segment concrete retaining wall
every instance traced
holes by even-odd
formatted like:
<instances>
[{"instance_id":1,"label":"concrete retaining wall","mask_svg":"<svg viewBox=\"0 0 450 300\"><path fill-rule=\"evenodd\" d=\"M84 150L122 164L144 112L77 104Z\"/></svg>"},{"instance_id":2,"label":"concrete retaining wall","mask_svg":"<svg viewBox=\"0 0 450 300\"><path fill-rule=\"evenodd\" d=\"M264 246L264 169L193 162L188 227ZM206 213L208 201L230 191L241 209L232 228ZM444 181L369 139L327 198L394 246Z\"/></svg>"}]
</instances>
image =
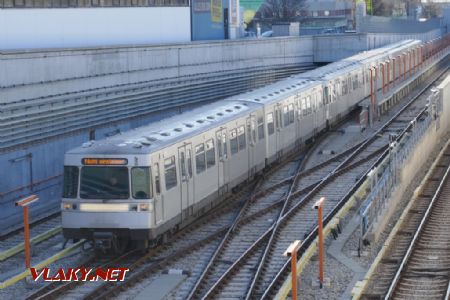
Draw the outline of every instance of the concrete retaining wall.
<instances>
[{"instance_id":1,"label":"concrete retaining wall","mask_svg":"<svg viewBox=\"0 0 450 300\"><path fill-rule=\"evenodd\" d=\"M429 154L432 153L440 142L442 138L448 134L450 130L450 75L439 85L438 89L441 91L441 95L443 102L443 108L442 113L438 119L432 121L429 127L423 135L421 139L410 155L404 163L399 174L399 180L397 186L391 195L389 203L379 215L381 216L373 226L372 237L375 242L380 238L383 231L387 225L391 217L395 210L391 208L397 206L402 199L408 186L413 180L417 173L417 170L421 169L429 158Z\"/></svg>"},{"instance_id":2,"label":"concrete retaining wall","mask_svg":"<svg viewBox=\"0 0 450 300\"><path fill-rule=\"evenodd\" d=\"M320 35L314 37L314 62L319 63L336 61L342 59L360 52L380 47L392 43L407 39L416 39L424 41L428 41L437 38L441 36L441 29L438 28L422 33L401 34L395 33L365 33L353 34L331 35Z\"/></svg>"},{"instance_id":3,"label":"concrete retaining wall","mask_svg":"<svg viewBox=\"0 0 450 300\"><path fill-rule=\"evenodd\" d=\"M200 42L196 43L149 46L122 47L87 49L71 49L40 51L12 52L0 52L0 102L8 102L20 100L74 92L91 89L112 87L140 82L162 80L187 76L242 69L261 66L266 67L289 64L312 64L312 37L282 37L281 38L235 41Z\"/></svg>"}]
</instances>

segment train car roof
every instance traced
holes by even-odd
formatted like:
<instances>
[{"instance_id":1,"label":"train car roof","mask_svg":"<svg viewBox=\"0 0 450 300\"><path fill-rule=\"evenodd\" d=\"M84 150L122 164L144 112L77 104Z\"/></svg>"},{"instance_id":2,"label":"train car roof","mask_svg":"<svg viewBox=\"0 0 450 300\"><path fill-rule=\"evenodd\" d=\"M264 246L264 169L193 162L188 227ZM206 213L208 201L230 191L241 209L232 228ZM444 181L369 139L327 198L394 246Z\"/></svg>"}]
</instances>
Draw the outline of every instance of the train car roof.
<instances>
[{"instance_id":1,"label":"train car roof","mask_svg":"<svg viewBox=\"0 0 450 300\"><path fill-rule=\"evenodd\" d=\"M108 155L121 154L146 154L157 151L170 145L206 131L212 127L218 127L236 118L250 113L262 105L248 103L241 101L221 101L211 104L205 105L172 117L166 118L148 125L136 128L114 136L104 139L85 143L81 146L68 151L67 154L87 154L91 155L100 154Z\"/></svg>"},{"instance_id":2,"label":"train car roof","mask_svg":"<svg viewBox=\"0 0 450 300\"><path fill-rule=\"evenodd\" d=\"M381 59L385 56L397 51L402 51L416 44L420 44L420 41L416 40L405 40L396 43L387 45L382 47L362 52L341 60L313 70L293 76L292 78L306 78L320 80L326 80L333 79L334 76L352 71L353 69L357 69L361 67L365 64L374 60Z\"/></svg>"},{"instance_id":3,"label":"train car roof","mask_svg":"<svg viewBox=\"0 0 450 300\"><path fill-rule=\"evenodd\" d=\"M253 91L247 92L238 96L233 96L226 99L226 101L235 101L238 99L242 101L246 101L256 103L260 103L267 104L279 102L281 100L286 98L308 90L317 86L321 86L322 83L313 79L305 78L298 79L296 78L287 78L259 89Z\"/></svg>"}]
</instances>

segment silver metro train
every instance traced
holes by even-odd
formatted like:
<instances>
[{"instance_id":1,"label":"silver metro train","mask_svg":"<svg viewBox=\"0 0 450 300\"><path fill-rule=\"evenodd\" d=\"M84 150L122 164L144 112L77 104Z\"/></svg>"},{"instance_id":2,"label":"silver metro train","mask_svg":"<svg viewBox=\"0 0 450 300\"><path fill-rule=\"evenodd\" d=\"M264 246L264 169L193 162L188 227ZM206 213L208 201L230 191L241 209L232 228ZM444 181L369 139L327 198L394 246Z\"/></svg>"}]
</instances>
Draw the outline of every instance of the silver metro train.
<instances>
[{"instance_id":1,"label":"silver metro train","mask_svg":"<svg viewBox=\"0 0 450 300\"><path fill-rule=\"evenodd\" d=\"M291 77L265 87L217 102L102 140L88 142L65 154L64 185L62 204L62 219L63 233L66 238L94 240L103 247L114 247L119 251L132 240L142 246L160 241L168 234L190 222L224 199L232 189L293 149L301 145L340 119L371 94L369 69L397 55L420 47L421 41L410 40L365 52L311 71ZM391 78L400 77L391 70Z\"/></svg>"}]
</instances>

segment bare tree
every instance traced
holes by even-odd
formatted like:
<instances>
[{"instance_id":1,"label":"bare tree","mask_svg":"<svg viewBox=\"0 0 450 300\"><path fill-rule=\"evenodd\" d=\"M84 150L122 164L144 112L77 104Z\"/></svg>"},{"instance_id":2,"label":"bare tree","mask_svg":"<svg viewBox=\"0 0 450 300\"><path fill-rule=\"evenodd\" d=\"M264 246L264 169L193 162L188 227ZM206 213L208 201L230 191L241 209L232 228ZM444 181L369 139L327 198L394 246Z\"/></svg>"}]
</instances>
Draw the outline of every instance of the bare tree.
<instances>
[{"instance_id":1,"label":"bare tree","mask_svg":"<svg viewBox=\"0 0 450 300\"><path fill-rule=\"evenodd\" d=\"M276 22L279 21L291 21L302 15L302 14L306 8L306 0L266 0L261 6L256 14L256 16L262 19L271 19Z\"/></svg>"}]
</instances>

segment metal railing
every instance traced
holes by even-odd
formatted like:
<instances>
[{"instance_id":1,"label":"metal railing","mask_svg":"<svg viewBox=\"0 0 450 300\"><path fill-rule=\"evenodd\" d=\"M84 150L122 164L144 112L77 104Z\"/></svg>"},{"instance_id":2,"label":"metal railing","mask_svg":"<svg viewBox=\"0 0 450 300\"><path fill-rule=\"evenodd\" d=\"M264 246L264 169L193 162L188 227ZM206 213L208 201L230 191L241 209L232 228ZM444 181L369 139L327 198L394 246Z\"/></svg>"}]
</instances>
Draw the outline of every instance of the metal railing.
<instances>
[{"instance_id":1,"label":"metal railing","mask_svg":"<svg viewBox=\"0 0 450 300\"><path fill-rule=\"evenodd\" d=\"M384 162L370 173L368 177L371 178L370 191L366 199L363 203L360 209L361 231L361 238L365 238L370 230L381 214L388 203L390 196L398 182L400 172L404 165L405 160L408 158L432 123L433 120L438 120L441 112L435 109L440 105L436 105L438 98L432 98L434 95L429 98L429 103L415 119L410 124L405 130L403 137L399 141L390 143L389 153Z\"/></svg>"}]
</instances>

